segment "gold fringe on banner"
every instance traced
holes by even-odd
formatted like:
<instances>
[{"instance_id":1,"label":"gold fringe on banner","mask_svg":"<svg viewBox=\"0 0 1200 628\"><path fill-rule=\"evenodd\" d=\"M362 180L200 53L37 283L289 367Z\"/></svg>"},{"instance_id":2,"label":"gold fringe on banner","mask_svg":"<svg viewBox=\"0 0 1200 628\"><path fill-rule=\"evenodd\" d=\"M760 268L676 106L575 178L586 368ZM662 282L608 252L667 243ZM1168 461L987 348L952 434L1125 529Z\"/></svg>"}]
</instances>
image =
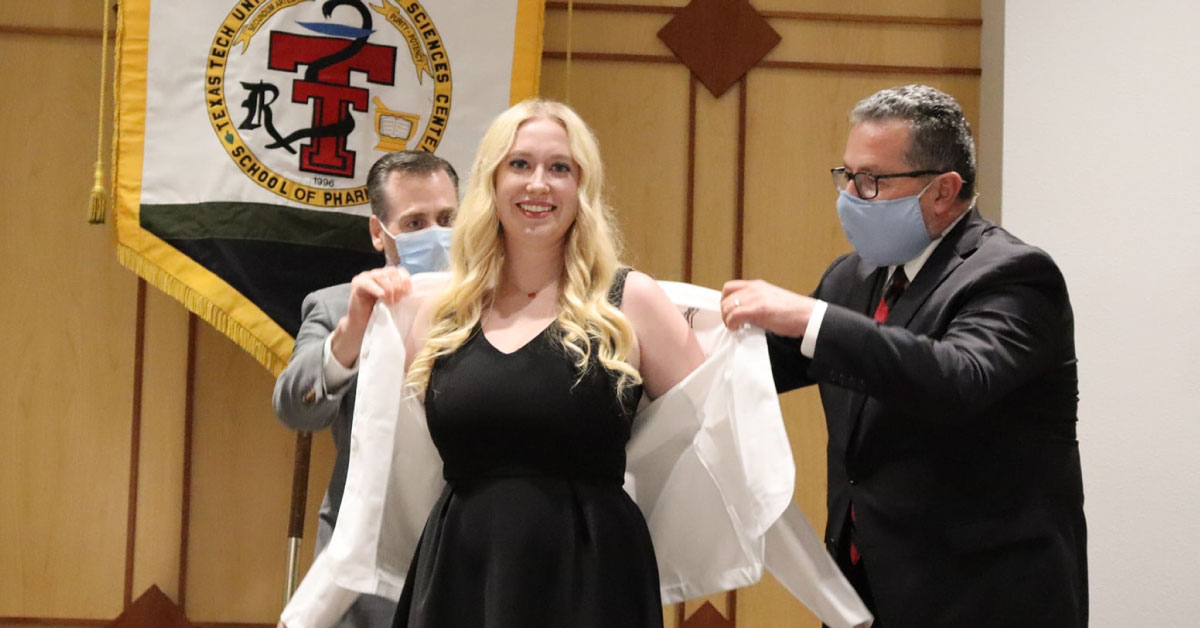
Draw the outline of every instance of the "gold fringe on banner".
<instances>
[{"instance_id":1,"label":"gold fringe on banner","mask_svg":"<svg viewBox=\"0 0 1200 628\"><path fill-rule=\"evenodd\" d=\"M231 339L243 349L249 353L275 376L282 372L287 362L276 356L265 343L232 319L229 315L187 284L160 268L132 249L118 244L117 255L120 263L153 286L181 303L190 311Z\"/></svg>"},{"instance_id":2,"label":"gold fringe on banner","mask_svg":"<svg viewBox=\"0 0 1200 628\"><path fill-rule=\"evenodd\" d=\"M116 210L116 194L119 171L119 145L121 112L119 107L121 94L121 65L122 61L121 46L124 36L124 8L120 0L116 0L114 4L117 11L115 35L116 45L113 46L113 57L112 108L110 169L108 205ZM117 236L116 227L117 219L113 220L113 236L115 241Z\"/></svg>"},{"instance_id":3,"label":"gold fringe on banner","mask_svg":"<svg viewBox=\"0 0 1200 628\"><path fill-rule=\"evenodd\" d=\"M107 209L107 194L103 182L104 113L106 101L108 50L109 22L110 5L108 0L101 0L104 7L101 38L102 44L100 56L100 95L99 100L97 153L93 176L93 186L90 193L88 222L92 224L104 223Z\"/></svg>"}]
</instances>

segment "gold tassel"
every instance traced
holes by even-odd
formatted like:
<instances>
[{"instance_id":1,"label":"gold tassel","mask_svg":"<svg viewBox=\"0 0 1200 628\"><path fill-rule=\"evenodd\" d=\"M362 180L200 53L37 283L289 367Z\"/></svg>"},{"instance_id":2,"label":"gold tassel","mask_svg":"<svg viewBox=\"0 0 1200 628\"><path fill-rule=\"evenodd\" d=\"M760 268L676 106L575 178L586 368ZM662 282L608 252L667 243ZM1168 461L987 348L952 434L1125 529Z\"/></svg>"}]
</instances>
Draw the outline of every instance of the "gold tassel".
<instances>
[{"instance_id":1,"label":"gold tassel","mask_svg":"<svg viewBox=\"0 0 1200 628\"><path fill-rule=\"evenodd\" d=\"M103 183L104 110L106 102L108 47L109 15L110 9L109 0L102 0L104 8L102 32L102 46L100 56L101 74L101 87L99 101L97 155L93 177L93 186L90 192L88 222L92 224L104 223L107 210L107 193Z\"/></svg>"},{"instance_id":2,"label":"gold tassel","mask_svg":"<svg viewBox=\"0 0 1200 628\"><path fill-rule=\"evenodd\" d=\"M107 192L102 182L103 174L103 167L102 162L97 161L95 165L93 186L90 193L88 222L92 224L100 224L105 222L107 207Z\"/></svg>"}]
</instances>

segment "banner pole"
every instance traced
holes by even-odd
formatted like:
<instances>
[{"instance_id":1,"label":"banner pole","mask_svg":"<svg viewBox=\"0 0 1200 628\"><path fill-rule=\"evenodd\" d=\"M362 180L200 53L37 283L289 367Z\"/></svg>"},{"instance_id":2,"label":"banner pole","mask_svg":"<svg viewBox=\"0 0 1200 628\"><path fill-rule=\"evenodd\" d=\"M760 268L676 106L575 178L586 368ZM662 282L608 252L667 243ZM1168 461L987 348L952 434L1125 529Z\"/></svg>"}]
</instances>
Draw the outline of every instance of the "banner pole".
<instances>
[{"instance_id":1,"label":"banner pole","mask_svg":"<svg viewBox=\"0 0 1200 628\"><path fill-rule=\"evenodd\" d=\"M311 454L312 432L301 431L297 433L296 439L291 506L289 516L287 565L284 599L285 605L289 602L299 583L299 554L303 533L308 479Z\"/></svg>"}]
</instances>

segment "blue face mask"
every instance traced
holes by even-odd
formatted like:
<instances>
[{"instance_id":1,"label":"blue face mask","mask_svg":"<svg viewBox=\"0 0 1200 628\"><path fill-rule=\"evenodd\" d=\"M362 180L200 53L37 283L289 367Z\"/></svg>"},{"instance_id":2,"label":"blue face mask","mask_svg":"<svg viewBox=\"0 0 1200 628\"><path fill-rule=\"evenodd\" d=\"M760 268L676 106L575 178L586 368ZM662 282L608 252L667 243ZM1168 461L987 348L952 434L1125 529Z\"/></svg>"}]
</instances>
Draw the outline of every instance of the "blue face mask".
<instances>
[{"instance_id":1,"label":"blue face mask","mask_svg":"<svg viewBox=\"0 0 1200 628\"><path fill-rule=\"evenodd\" d=\"M393 235L381 225L383 233L393 238L400 263L409 273L413 274L446 270L449 265L449 252L452 232L450 228L437 226L415 231Z\"/></svg>"},{"instance_id":2,"label":"blue face mask","mask_svg":"<svg viewBox=\"0 0 1200 628\"><path fill-rule=\"evenodd\" d=\"M866 263L873 266L892 266L906 263L920 254L931 241L927 232L920 206L920 198L932 181L916 195L895 199L867 201L840 189L837 210L844 231L853 248Z\"/></svg>"}]
</instances>

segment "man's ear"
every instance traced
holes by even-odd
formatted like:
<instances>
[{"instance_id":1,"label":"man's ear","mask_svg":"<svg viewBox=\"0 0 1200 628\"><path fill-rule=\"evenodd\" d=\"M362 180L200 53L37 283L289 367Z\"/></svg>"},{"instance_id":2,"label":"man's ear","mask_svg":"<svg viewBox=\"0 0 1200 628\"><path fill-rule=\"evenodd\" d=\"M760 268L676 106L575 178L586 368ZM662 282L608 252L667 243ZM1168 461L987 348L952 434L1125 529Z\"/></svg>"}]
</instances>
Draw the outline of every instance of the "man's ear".
<instances>
[{"instance_id":1,"label":"man's ear","mask_svg":"<svg viewBox=\"0 0 1200 628\"><path fill-rule=\"evenodd\" d=\"M384 252L384 247L383 238L386 237L383 231L381 223L376 216L372 214L369 219L369 230L372 243L374 247L377 251Z\"/></svg>"},{"instance_id":2,"label":"man's ear","mask_svg":"<svg viewBox=\"0 0 1200 628\"><path fill-rule=\"evenodd\" d=\"M962 177L956 172L952 171L939 176L934 183L932 193L933 213L937 216L939 223L943 222L947 225L957 217L956 213L960 205L958 195L963 185ZM944 225L938 225L938 229L944 228Z\"/></svg>"},{"instance_id":3,"label":"man's ear","mask_svg":"<svg viewBox=\"0 0 1200 628\"><path fill-rule=\"evenodd\" d=\"M963 186L963 179L957 172L951 171L940 176L935 185L937 189L936 199L941 204L951 205L955 203Z\"/></svg>"},{"instance_id":4,"label":"man's ear","mask_svg":"<svg viewBox=\"0 0 1200 628\"><path fill-rule=\"evenodd\" d=\"M961 190L963 183L961 176L955 172L949 172L941 175L931 184L930 188L922 198L922 213L930 238L937 238L965 209L959 201L958 194Z\"/></svg>"}]
</instances>

